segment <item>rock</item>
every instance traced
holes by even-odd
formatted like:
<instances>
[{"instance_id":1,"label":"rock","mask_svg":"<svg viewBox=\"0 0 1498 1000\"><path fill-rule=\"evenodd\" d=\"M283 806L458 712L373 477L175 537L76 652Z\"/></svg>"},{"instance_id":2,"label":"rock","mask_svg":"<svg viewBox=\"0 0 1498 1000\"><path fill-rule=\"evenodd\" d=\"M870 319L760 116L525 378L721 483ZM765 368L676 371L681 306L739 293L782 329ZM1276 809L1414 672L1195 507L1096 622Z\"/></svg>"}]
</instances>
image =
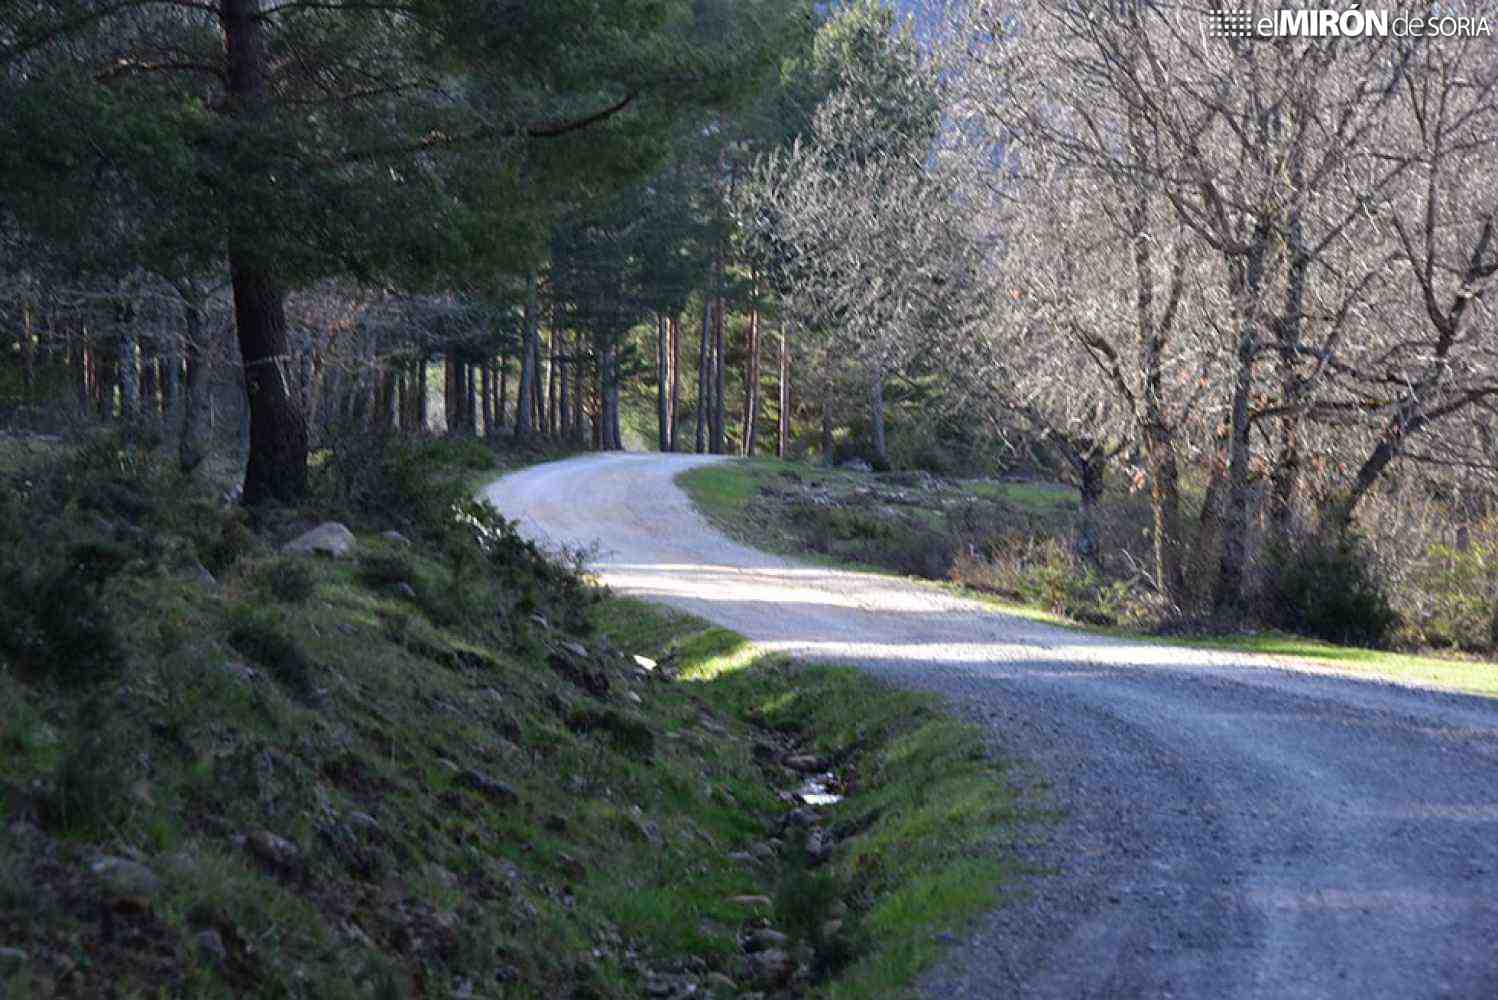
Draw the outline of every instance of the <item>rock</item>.
<instances>
[{"instance_id":1,"label":"rock","mask_svg":"<svg viewBox=\"0 0 1498 1000\"><path fill-rule=\"evenodd\" d=\"M750 849L753 856L762 860L773 860L776 856L776 851L772 846L767 843L756 843Z\"/></svg>"},{"instance_id":2,"label":"rock","mask_svg":"<svg viewBox=\"0 0 1498 1000\"><path fill-rule=\"evenodd\" d=\"M241 661L229 661L221 665L220 669L235 679L245 683L251 683L258 679L260 675L258 670Z\"/></svg>"},{"instance_id":3,"label":"rock","mask_svg":"<svg viewBox=\"0 0 1498 1000\"><path fill-rule=\"evenodd\" d=\"M704 985L715 994L720 994L724 996L731 996L737 993L737 985L734 980L719 972L709 972L704 979Z\"/></svg>"},{"instance_id":4,"label":"rock","mask_svg":"<svg viewBox=\"0 0 1498 1000\"><path fill-rule=\"evenodd\" d=\"M795 974L795 963L789 954L780 949L770 949L750 955L748 965L752 978L761 983L774 986L782 986Z\"/></svg>"},{"instance_id":5,"label":"rock","mask_svg":"<svg viewBox=\"0 0 1498 1000\"><path fill-rule=\"evenodd\" d=\"M379 825L376 819L370 814L359 811L351 811L346 815L350 826L370 832L378 831Z\"/></svg>"},{"instance_id":6,"label":"rock","mask_svg":"<svg viewBox=\"0 0 1498 1000\"><path fill-rule=\"evenodd\" d=\"M218 582L209 570L196 560L189 560L180 567L177 574L178 578L187 582L196 583L209 588L218 587Z\"/></svg>"},{"instance_id":7,"label":"rock","mask_svg":"<svg viewBox=\"0 0 1498 1000\"><path fill-rule=\"evenodd\" d=\"M412 544L409 539L400 532L396 530L389 530L382 533L380 537L384 539L403 546L409 546Z\"/></svg>"},{"instance_id":8,"label":"rock","mask_svg":"<svg viewBox=\"0 0 1498 1000\"><path fill-rule=\"evenodd\" d=\"M562 648L576 656L582 658L586 658L590 656L588 649L580 643L568 640L560 643Z\"/></svg>"},{"instance_id":9,"label":"rock","mask_svg":"<svg viewBox=\"0 0 1498 1000\"><path fill-rule=\"evenodd\" d=\"M417 597L417 593L410 583L400 581L391 585L390 589L393 594L406 599L414 601Z\"/></svg>"},{"instance_id":10,"label":"rock","mask_svg":"<svg viewBox=\"0 0 1498 1000\"><path fill-rule=\"evenodd\" d=\"M643 699L639 694L633 691L626 691L624 696L628 700L637 705L643 704Z\"/></svg>"},{"instance_id":11,"label":"rock","mask_svg":"<svg viewBox=\"0 0 1498 1000\"><path fill-rule=\"evenodd\" d=\"M817 773L824 770L823 762L815 756L807 754L794 754L785 757L783 763L794 770L804 773Z\"/></svg>"},{"instance_id":12,"label":"rock","mask_svg":"<svg viewBox=\"0 0 1498 1000\"><path fill-rule=\"evenodd\" d=\"M269 831L259 830L246 835L245 840L246 847L258 858L266 863L280 867L286 867L296 860L298 849L294 843Z\"/></svg>"},{"instance_id":13,"label":"rock","mask_svg":"<svg viewBox=\"0 0 1498 1000\"><path fill-rule=\"evenodd\" d=\"M635 653L632 658L634 663L643 670L652 671L658 667L657 661Z\"/></svg>"},{"instance_id":14,"label":"rock","mask_svg":"<svg viewBox=\"0 0 1498 1000\"><path fill-rule=\"evenodd\" d=\"M772 905L772 901L768 896L759 894L745 894L732 896L727 898L727 902L737 905L749 907L768 907Z\"/></svg>"},{"instance_id":15,"label":"rock","mask_svg":"<svg viewBox=\"0 0 1498 1000\"><path fill-rule=\"evenodd\" d=\"M789 938L786 934L770 928L762 928L751 931L744 940L744 951L752 953L776 949L783 949L789 944Z\"/></svg>"},{"instance_id":16,"label":"rock","mask_svg":"<svg viewBox=\"0 0 1498 1000\"><path fill-rule=\"evenodd\" d=\"M330 521L317 526L282 547L283 552L297 554L316 554L339 558L350 556L357 542L347 527L340 523Z\"/></svg>"},{"instance_id":17,"label":"rock","mask_svg":"<svg viewBox=\"0 0 1498 1000\"><path fill-rule=\"evenodd\" d=\"M194 947L198 954L216 964L223 961L227 958L227 950L218 930L208 929L196 934L193 939Z\"/></svg>"},{"instance_id":18,"label":"rock","mask_svg":"<svg viewBox=\"0 0 1498 1000\"><path fill-rule=\"evenodd\" d=\"M790 827L808 827L815 824L817 817L814 811L806 807L801 807L788 812L782 821L784 825Z\"/></svg>"},{"instance_id":19,"label":"rock","mask_svg":"<svg viewBox=\"0 0 1498 1000\"><path fill-rule=\"evenodd\" d=\"M476 770L470 769L460 773L456 780L457 784L475 791L493 801L509 805L517 804L520 798L517 792L510 786Z\"/></svg>"},{"instance_id":20,"label":"rock","mask_svg":"<svg viewBox=\"0 0 1498 1000\"><path fill-rule=\"evenodd\" d=\"M821 926L821 935L824 941L834 938L841 930L844 922L840 919L831 919L824 922Z\"/></svg>"},{"instance_id":21,"label":"rock","mask_svg":"<svg viewBox=\"0 0 1498 1000\"><path fill-rule=\"evenodd\" d=\"M529 616L531 621L536 624L544 630L550 630L551 626L548 620L542 615L538 613L534 613Z\"/></svg>"},{"instance_id":22,"label":"rock","mask_svg":"<svg viewBox=\"0 0 1498 1000\"><path fill-rule=\"evenodd\" d=\"M823 827L813 826L808 830L806 842L806 851L811 864L817 864L826 860L831 853L834 843L833 839Z\"/></svg>"},{"instance_id":23,"label":"rock","mask_svg":"<svg viewBox=\"0 0 1498 1000\"><path fill-rule=\"evenodd\" d=\"M857 458L844 461L838 465L839 469L863 473L867 473L872 472L872 467L868 462Z\"/></svg>"},{"instance_id":24,"label":"rock","mask_svg":"<svg viewBox=\"0 0 1498 1000\"><path fill-rule=\"evenodd\" d=\"M161 879L149 868L139 863L118 857L105 856L90 864L90 871L100 879L107 891L113 895L125 897L151 897L162 889Z\"/></svg>"}]
</instances>

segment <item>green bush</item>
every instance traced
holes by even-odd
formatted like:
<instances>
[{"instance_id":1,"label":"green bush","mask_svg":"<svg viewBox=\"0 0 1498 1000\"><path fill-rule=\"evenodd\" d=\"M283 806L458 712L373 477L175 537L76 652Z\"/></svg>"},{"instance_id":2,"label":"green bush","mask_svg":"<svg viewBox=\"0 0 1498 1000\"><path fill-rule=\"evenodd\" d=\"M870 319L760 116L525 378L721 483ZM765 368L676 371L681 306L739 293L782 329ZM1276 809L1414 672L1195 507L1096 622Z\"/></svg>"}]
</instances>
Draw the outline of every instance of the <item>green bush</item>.
<instances>
[{"instance_id":1,"label":"green bush","mask_svg":"<svg viewBox=\"0 0 1498 1000\"><path fill-rule=\"evenodd\" d=\"M316 590L317 574L307 559L296 557L281 557L261 567L257 574L260 584L277 601L290 604L301 604L310 598Z\"/></svg>"},{"instance_id":2,"label":"green bush","mask_svg":"<svg viewBox=\"0 0 1498 1000\"><path fill-rule=\"evenodd\" d=\"M1123 581L1108 581L1091 565L1078 557L1071 547L1052 536L1011 535L990 542L985 557L972 552L955 556L949 576L954 582L982 591L994 593L1082 622L1100 625L1116 624L1129 613L1130 589Z\"/></svg>"},{"instance_id":3,"label":"green bush","mask_svg":"<svg viewBox=\"0 0 1498 1000\"><path fill-rule=\"evenodd\" d=\"M1412 582L1422 606L1414 623L1420 641L1429 646L1454 648L1471 652L1487 651L1495 645L1495 583L1498 579L1498 560L1490 549L1475 543L1464 550L1438 544L1430 547Z\"/></svg>"},{"instance_id":4,"label":"green bush","mask_svg":"<svg viewBox=\"0 0 1498 1000\"><path fill-rule=\"evenodd\" d=\"M231 611L228 636L231 646L265 668L276 681L295 697L305 701L315 696L314 676L315 664L303 645L287 632L280 615L267 610L245 605Z\"/></svg>"},{"instance_id":5,"label":"green bush","mask_svg":"<svg viewBox=\"0 0 1498 1000\"><path fill-rule=\"evenodd\" d=\"M1269 623L1289 631L1335 643L1379 647L1386 643L1399 619L1375 576L1374 571L1356 536L1347 535L1336 538L1314 538L1290 547L1271 547L1266 554L1265 608Z\"/></svg>"}]
</instances>

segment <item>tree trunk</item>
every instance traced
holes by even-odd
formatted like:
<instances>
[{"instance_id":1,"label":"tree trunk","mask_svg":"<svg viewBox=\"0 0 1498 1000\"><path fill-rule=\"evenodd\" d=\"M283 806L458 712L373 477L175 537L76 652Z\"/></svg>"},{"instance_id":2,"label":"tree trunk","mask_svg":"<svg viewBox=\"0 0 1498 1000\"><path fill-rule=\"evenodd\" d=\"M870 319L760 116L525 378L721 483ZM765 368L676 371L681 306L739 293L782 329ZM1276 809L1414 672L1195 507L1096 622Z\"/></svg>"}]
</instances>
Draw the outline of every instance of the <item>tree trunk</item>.
<instances>
[{"instance_id":1,"label":"tree trunk","mask_svg":"<svg viewBox=\"0 0 1498 1000\"><path fill-rule=\"evenodd\" d=\"M547 398L545 425L548 435L555 436L558 428L558 380L560 371L557 340L558 334L554 320L548 331Z\"/></svg>"},{"instance_id":2,"label":"tree trunk","mask_svg":"<svg viewBox=\"0 0 1498 1000\"><path fill-rule=\"evenodd\" d=\"M1227 497L1222 525L1221 550L1218 578L1214 594L1214 605L1220 610L1235 610L1241 607L1247 552L1248 511L1250 503L1250 463L1251 453L1249 405L1252 382L1252 347L1246 334L1240 348L1229 417Z\"/></svg>"},{"instance_id":3,"label":"tree trunk","mask_svg":"<svg viewBox=\"0 0 1498 1000\"><path fill-rule=\"evenodd\" d=\"M881 472L889 468L886 445L885 422L884 380L882 370L876 369L871 380L870 397L870 414L872 441L875 460L872 464Z\"/></svg>"},{"instance_id":4,"label":"tree trunk","mask_svg":"<svg viewBox=\"0 0 1498 1000\"><path fill-rule=\"evenodd\" d=\"M535 428L534 419L538 354L537 343L537 275L532 271L527 276L526 299L524 309L516 425L517 436L529 436Z\"/></svg>"},{"instance_id":5,"label":"tree trunk","mask_svg":"<svg viewBox=\"0 0 1498 1000\"><path fill-rule=\"evenodd\" d=\"M138 358L136 337L133 328L133 321L127 313L117 340L116 374L120 395L120 414L122 421L128 425L138 420L141 414L140 401L140 370Z\"/></svg>"},{"instance_id":6,"label":"tree trunk","mask_svg":"<svg viewBox=\"0 0 1498 1000\"><path fill-rule=\"evenodd\" d=\"M583 343L583 334L577 331L574 335L573 390L573 415L574 423L572 431L574 439L580 442L584 440L585 405L587 396L586 365L582 363Z\"/></svg>"},{"instance_id":7,"label":"tree trunk","mask_svg":"<svg viewBox=\"0 0 1498 1000\"><path fill-rule=\"evenodd\" d=\"M382 430L387 433L395 433L399 428L400 385L399 370L392 364L382 370L383 396L383 409Z\"/></svg>"},{"instance_id":8,"label":"tree trunk","mask_svg":"<svg viewBox=\"0 0 1498 1000\"><path fill-rule=\"evenodd\" d=\"M495 425L494 416L492 365L487 359L482 363L481 372L482 383L481 387L483 436L487 439L493 434Z\"/></svg>"},{"instance_id":9,"label":"tree trunk","mask_svg":"<svg viewBox=\"0 0 1498 1000\"><path fill-rule=\"evenodd\" d=\"M1083 453L1078 455L1074 465L1076 470L1079 493L1079 514L1076 547L1077 555L1095 568L1101 568L1097 508L1103 494L1105 460L1100 454Z\"/></svg>"},{"instance_id":10,"label":"tree trunk","mask_svg":"<svg viewBox=\"0 0 1498 1000\"><path fill-rule=\"evenodd\" d=\"M711 401L709 392L710 378L709 364L711 336L710 332L712 307L710 297L704 297L703 314L699 355L695 439L695 452L701 455L706 449L706 438L705 433L707 416Z\"/></svg>"},{"instance_id":11,"label":"tree trunk","mask_svg":"<svg viewBox=\"0 0 1498 1000\"><path fill-rule=\"evenodd\" d=\"M557 435L564 438L570 435L572 410L576 406L571 389L570 356L568 341L568 336L565 330L557 327L554 334L559 340L557 375L558 379L558 416Z\"/></svg>"},{"instance_id":12,"label":"tree trunk","mask_svg":"<svg viewBox=\"0 0 1498 1000\"><path fill-rule=\"evenodd\" d=\"M249 419L248 457L243 494L247 506L269 501L294 502L306 495L308 440L306 416L296 404L284 366L289 350L285 312L285 289L264 264L252 259L242 237L235 234L229 239L229 259L237 332L244 373ZM262 22L259 0L221 0L219 14L225 41L228 112L245 123L264 115L269 91L267 61L261 38Z\"/></svg>"},{"instance_id":13,"label":"tree trunk","mask_svg":"<svg viewBox=\"0 0 1498 1000\"><path fill-rule=\"evenodd\" d=\"M306 495L308 443L307 423L292 393L284 367L289 350L285 312L285 292L269 274L241 262L231 251L231 275L238 341L242 359L247 406L249 411L248 456L243 496L246 506L272 501L294 503Z\"/></svg>"},{"instance_id":14,"label":"tree trunk","mask_svg":"<svg viewBox=\"0 0 1498 1000\"><path fill-rule=\"evenodd\" d=\"M828 467L833 465L834 446L833 423L833 386L829 383L824 389L823 393L821 418L822 422L821 435L822 464Z\"/></svg>"},{"instance_id":15,"label":"tree trunk","mask_svg":"<svg viewBox=\"0 0 1498 1000\"><path fill-rule=\"evenodd\" d=\"M478 376L474 362L465 363L466 380L464 424L464 435L471 436L476 434L478 410Z\"/></svg>"},{"instance_id":16,"label":"tree trunk","mask_svg":"<svg viewBox=\"0 0 1498 1000\"><path fill-rule=\"evenodd\" d=\"M753 457L755 444L755 426L757 419L759 392L759 319L757 274L752 278L749 320L747 333L745 371L745 394L742 454L746 457Z\"/></svg>"},{"instance_id":17,"label":"tree trunk","mask_svg":"<svg viewBox=\"0 0 1498 1000\"><path fill-rule=\"evenodd\" d=\"M176 330L172 329L166 336L160 358L160 384L162 400L163 422L169 430L179 427L181 416L180 411L181 405L180 398L182 355L182 337Z\"/></svg>"},{"instance_id":18,"label":"tree trunk","mask_svg":"<svg viewBox=\"0 0 1498 1000\"><path fill-rule=\"evenodd\" d=\"M458 412L458 382L457 361L451 348L444 353L444 417L447 436L455 433L459 421Z\"/></svg>"},{"instance_id":19,"label":"tree trunk","mask_svg":"<svg viewBox=\"0 0 1498 1000\"><path fill-rule=\"evenodd\" d=\"M107 421L115 418L116 373L115 356L118 351L111 351L101 344L95 346L93 353L94 359L94 386L95 400L100 418Z\"/></svg>"},{"instance_id":20,"label":"tree trunk","mask_svg":"<svg viewBox=\"0 0 1498 1000\"><path fill-rule=\"evenodd\" d=\"M670 388L668 406L669 442L669 451L676 452L678 444L680 385L680 324L678 316L674 315L669 318L668 329L670 344Z\"/></svg>"},{"instance_id":21,"label":"tree trunk","mask_svg":"<svg viewBox=\"0 0 1498 1000\"><path fill-rule=\"evenodd\" d=\"M788 341L787 321L783 319L779 336L779 365L776 457L782 459L786 457L788 451L790 398L789 371L790 367Z\"/></svg>"},{"instance_id":22,"label":"tree trunk","mask_svg":"<svg viewBox=\"0 0 1498 1000\"><path fill-rule=\"evenodd\" d=\"M197 298L185 298L183 307L184 335L182 345L186 366L181 405L179 449L179 465L184 473L191 475L200 470L209 453L210 444L208 420L210 406L209 395L210 380L209 361L211 354L204 340L202 302Z\"/></svg>"},{"instance_id":23,"label":"tree trunk","mask_svg":"<svg viewBox=\"0 0 1498 1000\"><path fill-rule=\"evenodd\" d=\"M501 355L498 364L498 385L496 403L496 419L498 427L503 428L506 423L507 396L508 390L508 359L506 355Z\"/></svg>"},{"instance_id":24,"label":"tree trunk","mask_svg":"<svg viewBox=\"0 0 1498 1000\"><path fill-rule=\"evenodd\" d=\"M428 406L427 379L427 356L421 355L416 364L416 432L423 434L427 433Z\"/></svg>"},{"instance_id":25,"label":"tree trunk","mask_svg":"<svg viewBox=\"0 0 1498 1000\"><path fill-rule=\"evenodd\" d=\"M665 317L658 313L656 317L656 363L658 435L658 449L663 452L668 452L670 448L669 375L669 361L667 321Z\"/></svg>"},{"instance_id":26,"label":"tree trunk","mask_svg":"<svg viewBox=\"0 0 1498 1000\"><path fill-rule=\"evenodd\" d=\"M34 310L30 302L22 304L22 317L19 346L19 360L23 387L27 390L27 397L34 383L34 357L35 353L34 332Z\"/></svg>"},{"instance_id":27,"label":"tree trunk","mask_svg":"<svg viewBox=\"0 0 1498 1000\"><path fill-rule=\"evenodd\" d=\"M140 415L148 424L157 425L160 415L160 402L158 386L158 360L153 337L148 337L143 340L138 339L139 347L139 375L138 402Z\"/></svg>"},{"instance_id":28,"label":"tree trunk","mask_svg":"<svg viewBox=\"0 0 1498 1000\"><path fill-rule=\"evenodd\" d=\"M1156 418L1144 426L1145 450L1151 481L1151 501L1153 520L1154 559L1157 581L1167 599L1178 608L1184 607L1189 598L1184 571L1182 527L1181 523L1178 470L1172 432L1164 424L1161 415L1156 414Z\"/></svg>"},{"instance_id":29,"label":"tree trunk","mask_svg":"<svg viewBox=\"0 0 1498 1000\"><path fill-rule=\"evenodd\" d=\"M725 350L725 323L726 301L720 295L715 302L714 316L713 389L712 454L725 454L726 424L725 371L726 367Z\"/></svg>"}]
</instances>

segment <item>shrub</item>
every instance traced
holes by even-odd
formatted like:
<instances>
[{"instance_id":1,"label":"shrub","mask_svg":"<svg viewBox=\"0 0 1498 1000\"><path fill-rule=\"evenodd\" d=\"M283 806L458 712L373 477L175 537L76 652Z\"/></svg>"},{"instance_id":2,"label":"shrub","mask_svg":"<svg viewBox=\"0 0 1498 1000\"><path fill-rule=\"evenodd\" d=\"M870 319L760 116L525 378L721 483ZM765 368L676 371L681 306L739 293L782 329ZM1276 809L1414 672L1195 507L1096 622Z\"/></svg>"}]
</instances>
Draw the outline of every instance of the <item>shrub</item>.
<instances>
[{"instance_id":1,"label":"shrub","mask_svg":"<svg viewBox=\"0 0 1498 1000\"><path fill-rule=\"evenodd\" d=\"M416 576L415 567L409 559L399 555L375 554L367 554L359 558L359 577L367 585L373 587L383 587L401 583L410 583Z\"/></svg>"},{"instance_id":2,"label":"shrub","mask_svg":"<svg viewBox=\"0 0 1498 1000\"><path fill-rule=\"evenodd\" d=\"M59 561L45 561L46 553L29 553L43 561L28 564L20 559L0 565L0 649L12 654L26 671L36 678L49 677L69 685L113 677L125 662L125 644L101 593L104 583L124 565L124 554L115 548L90 542L71 547Z\"/></svg>"},{"instance_id":3,"label":"shrub","mask_svg":"<svg viewBox=\"0 0 1498 1000\"><path fill-rule=\"evenodd\" d=\"M228 641L236 650L259 663L292 695L303 700L311 700L315 694L313 675L315 664L301 643L287 633L279 615L249 606L241 606L231 613Z\"/></svg>"},{"instance_id":4,"label":"shrub","mask_svg":"<svg viewBox=\"0 0 1498 1000\"><path fill-rule=\"evenodd\" d=\"M1129 600L1129 587L1124 581L1106 582L1094 567L1077 557L1070 547L1057 538L1046 536L1012 535L990 542L987 559L974 550L955 556L949 576L956 583L1004 596L1075 620L1098 625L1114 625L1125 616Z\"/></svg>"},{"instance_id":5,"label":"shrub","mask_svg":"<svg viewBox=\"0 0 1498 1000\"><path fill-rule=\"evenodd\" d=\"M1417 621L1411 623L1417 630L1419 639L1430 646L1455 648L1475 653L1494 646L1494 598L1495 580L1498 576L1498 561L1491 550L1479 543L1460 549L1441 544L1431 545L1411 582L1422 600Z\"/></svg>"},{"instance_id":6,"label":"shrub","mask_svg":"<svg viewBox=\"0 0 1498 1000\"><path fill-rule=\"evenodd\" d=\"M316 590L317 578L315 571L307 559L294 557L281 557L267 564L258 571L257 576L262 586L278 601L290 604L301 604L311 597Z\"/></svg>"},{"instance_id":7,"label":"shrub","mask_svg":"<svg viewBox=\"0 0 1498 1000\"><path fill-rule=\"evenodd\" d=\"M1331 642L1378 647L1384 645L1399 619L1373 572L1372 567L1357 538L1349 534L1334 538L1313 538L1291 547L1271 546L1266 553L1266 578L1264 592L1267 620L1279 628Z\"/></svg>"}]
</instances>

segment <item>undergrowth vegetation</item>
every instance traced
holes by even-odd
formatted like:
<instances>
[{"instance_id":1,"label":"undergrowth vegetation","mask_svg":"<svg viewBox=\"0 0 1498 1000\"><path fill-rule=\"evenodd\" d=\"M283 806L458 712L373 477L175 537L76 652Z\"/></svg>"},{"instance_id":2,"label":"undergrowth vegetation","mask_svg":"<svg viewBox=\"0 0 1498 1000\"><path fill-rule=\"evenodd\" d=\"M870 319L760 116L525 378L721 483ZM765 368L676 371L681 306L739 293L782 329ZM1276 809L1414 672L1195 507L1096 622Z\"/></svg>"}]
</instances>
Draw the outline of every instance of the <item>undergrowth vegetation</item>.
<instances>
[{"instance_id":1,"label":"undergrowth vegetation","mask_svg":"<svg viewBox=\"0 0 1498 1000\"><path fill-rule=\"evenodd\" d=\"M326 455L317 500L304 508L245 513L180 479L152 454L106 437L6 472L0 507L0 981L6 996L235 997L579 997L779 995L888 996L934 955L934 935L994 900L1020 813L974 731L941 715L931 701L886 689L849 672L756 660L736 637L592 588L571 558L541 552L492 509L469 499L483 444L371 446L359 468ZM285 543L333 517L353 530L347 558L294 554ZM808 756L846 799L828 810L794 809Z\"/></svg>"},{"instance_id":2,"label":"undergrowth vegetation","mask_svg":"<svg viewBox=\"0 0 1498 1000\"><path fill-rule=\"evenodd\" d=\"M949 480L921 472L870 473L764 460L699 467L683 475L682 484L718 526L746 543L788 554L948 583L1086 625L1113 626L1160 635L1239 636L1248 648L1257 632L1278 632L1330 643L1384 649L1429 650L1492 655L1498 642L1498 518L1479 519L1450 541L1441 541L1444 517L1396 509L1382 497L1370 498L1365 507L1374 529L1366 536L1325 537L1305 532L1283 547L1257 541L1250 606L1221 614L1209 606L1170 607L1151 580L1151 523L1147 497L1114 486L1103 494L1096 516L1098 558L1082 558L1075 544L1080 513L1072 489L1033 480ZM1194 553L1186 562L1191 591L1210 594L1212 561Z\"/></svg>"}]
</instances>

